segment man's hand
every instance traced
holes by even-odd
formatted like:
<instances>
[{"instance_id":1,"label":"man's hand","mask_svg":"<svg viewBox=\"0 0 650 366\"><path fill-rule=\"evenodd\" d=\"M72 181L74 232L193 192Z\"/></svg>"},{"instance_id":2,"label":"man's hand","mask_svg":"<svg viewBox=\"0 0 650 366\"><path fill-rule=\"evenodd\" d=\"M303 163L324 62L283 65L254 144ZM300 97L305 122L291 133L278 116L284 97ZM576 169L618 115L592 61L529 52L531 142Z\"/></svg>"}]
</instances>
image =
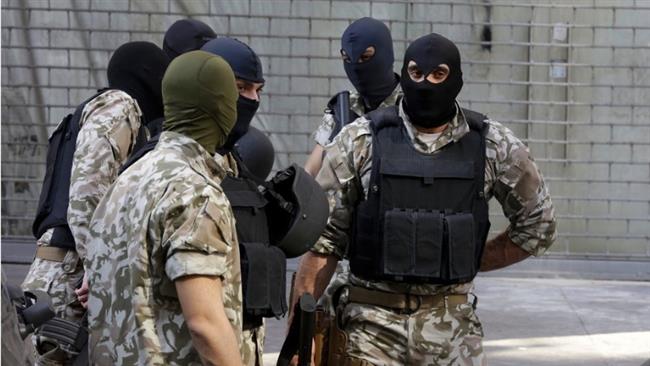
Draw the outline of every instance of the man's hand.
<instances>
[{"instance_id":1,"label":"man's hand","mask_svg":"<svg viewBox=\"0 0 650 366\"><path fill-rule=\"evenodd\" d=\"M79 301L83 307L87 309L88 298L89 290L88 283L87 272L84 272L84 274L81 286L77 289L74 290L75 293Z\"/></svg>"},{"instance_id":2,"label":"man's hand","mask_svg":"<svg viewBox=\"0 0 650 366\"><path fill-rule=\"evenodd\" d=\"M204 365L219 365L242 366L239 344L229 320L226 315L223 304L221 279L217 277L199 276L186 276L178 279L174 282L176 287L183 314L192 338L193 345L198 352Z\"/></svg>"},{"instance_id":3,"label":"man's hand","mask_svg":"<svg viewBox=\"0 0 650 366\"><path fill-rule=\"evenodd\" d=\"M312 338L312 351L311 355L310 366L315 366L315 352L314 354L315 346L315 342ZM300 357L296 354L291 360L289 364L289 366L298 366L299 358Z\"/></svg>"},{"instance_id":4,"label":"man's hand","mask_svg":"<svg viewBox=\"0 0 650 366\"><path fill-rule=\"evenodd\" d=\"M325 290L335 270L338 260L335 256L319 254L309 251L302 256L296 276L293 291L293 297L290 301L287 332L293 319L293 309L303 293L308 292L312 294L317 301Z\"/></svg>"},{"instance_id":5,"label":"man's hand","mask_svg":"<svg viewBox=\"0 0 650 366\"><path fill-rule=\"evenodd\" d=\"M489 271L503 268L521 261L530 256L530 254L514 243L509 237L507 231L500 234L496 237L488 241L485 246L481 262L480 271Z\"/></svg>"}]
</instances>

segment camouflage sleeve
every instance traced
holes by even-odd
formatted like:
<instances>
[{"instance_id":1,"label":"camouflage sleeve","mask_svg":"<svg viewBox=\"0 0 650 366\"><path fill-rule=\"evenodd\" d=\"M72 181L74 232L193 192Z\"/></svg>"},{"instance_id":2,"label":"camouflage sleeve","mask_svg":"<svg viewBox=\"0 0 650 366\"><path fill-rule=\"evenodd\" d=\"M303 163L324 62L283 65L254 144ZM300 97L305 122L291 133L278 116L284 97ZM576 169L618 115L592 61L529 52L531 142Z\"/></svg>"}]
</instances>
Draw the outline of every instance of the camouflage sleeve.
<instances>
[{"instance_id":1,"label":"camouflage sleeve","mask_svg":"<svg viewBox=\"0 0 650 366\"><path fill-rule=\"evenodd\" d=\"M556 224L553 205L542 175L530 154L529 149L515 136L511 130L495 121L489 121L490 124L486 140L487 155L486 184L489 198L492 194L502 206L503 212L510 222L508 233L511 240L525 250L535 256L543 254L553 243L556 235Z\"/></svg>"},{"instance_id":2,"label":"camouflage sleeve","mask_svg":"<svg viewBox=\"0 0 650 366\"><path fill-rule=\"evenodd\" d=\"M326 146L331 142L330 137L334 129L335 123L333 115L327 111L326 111L323 116L321 123L312 135L315 142L322 146Z\"/></svg>"},{"instance_id":3,"label":"camouflage sleeve","mask_svg":"<svg viewBox=\"0 0 650 366\"><path fill-rule=\"evenodd\" d=\"M68 223L75 239L76 249L82 259L86 257L86 246L89 236L89 224L95 209L100 200L117 177L119 169L126 160L133 148L140 124L140 109L131 97L120 91L109 91L97 97L87 104L83 111L80 122L81 126L78 136L72 165L70 189L69 194Z\"/></svg>"},{"instance_id":4,"label":"camouflage sleeve","mask_svg":"<svg viewBox=\"0 0 650 366\"><path fill-rule=\"evenodd\" d=\"M368 168L370 145L370 133L367 120L362 117L344 127L340 134L335 137L331 144L326 147L326 152L322 166L316 178L317 181L325 191L329 201L330 213L327 225L322 235L311 250L317 253L331 255L343 258L348 246L350 228L353 210L358 200L363 199L364 189L360 178L361 172Z\"/></svg>"},{"instance_id":5,"label":"camouflage sleeve","mask_svg":"<svg viewBox=\"0 0 650 366\"><path fill-rule=\"evenodd\" d=\"M223 276L232 264L228 262L232 248L237 242L233 229L234 225L231 211L224 194L215 194L214 189L207 187L203 192L198 192L186 183L179 183L186 186L171 187L166 190L176 192L169 200L160 202L155 211L165 211L164 215L156 215L165 219L160 224L164 231L162 247L165 254L165 271L168 277L173 281L181 277L190 275Z\"/></svg>"}]
</instances>

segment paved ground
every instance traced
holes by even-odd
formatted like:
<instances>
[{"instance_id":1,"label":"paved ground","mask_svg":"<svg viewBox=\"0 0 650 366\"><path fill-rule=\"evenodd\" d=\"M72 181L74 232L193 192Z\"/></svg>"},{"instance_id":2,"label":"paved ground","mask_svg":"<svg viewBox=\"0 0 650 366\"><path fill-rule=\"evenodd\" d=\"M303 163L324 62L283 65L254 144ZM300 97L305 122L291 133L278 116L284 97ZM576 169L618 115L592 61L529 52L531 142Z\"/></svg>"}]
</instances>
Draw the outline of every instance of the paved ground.
<instances>
[{"instance_id":1,"label":"paved ground","mask_svg":"<svg viewBox=\"0 0 650 366\"><path fill-rule=\"evenodd\" d=\"M650 282L600 281L556 279L522 279L491 277L481 277L476 280L476 293L479 297L478 314L483 324L486 337L484 345L490 366L639 366L645 361L650 360ZM268 322L265 363L274 366L284 333L284 320Z\"/></svg>"}]
</instances>

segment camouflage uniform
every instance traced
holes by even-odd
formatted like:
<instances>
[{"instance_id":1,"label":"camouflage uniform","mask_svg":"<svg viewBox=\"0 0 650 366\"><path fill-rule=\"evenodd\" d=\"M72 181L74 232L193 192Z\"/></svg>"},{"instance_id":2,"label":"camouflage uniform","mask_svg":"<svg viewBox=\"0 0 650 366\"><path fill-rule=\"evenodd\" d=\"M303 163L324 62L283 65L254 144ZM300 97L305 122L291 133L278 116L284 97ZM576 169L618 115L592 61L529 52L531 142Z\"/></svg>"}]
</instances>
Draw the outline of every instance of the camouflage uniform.
<instances>
[{"instance_id":1,"label":"camouflage uniform","mask_svg":"<svg viewBox=\"0 0 650 366\"><path fill-rule=\"evenodd\" d=\"M62 262L35 258L22 285L25 290L39 290L48 293L51 298L57 316L67 320L80 322L85 310L78 301L74 290L83 277L83 264L81 259L85 258L88 224L98 203L117 176L119 168L133 149L140 125L141 112L135 100L120 90L108 90L87 103L83 110L80 120L80 129L77 139L71 174L71 182L69 194L68 223L75 239L77 251L69 250ZM65 363L73 357L76 353L58 349L48 350L40 349L46 353L39 355L38 345L42 339L35 335L33 339L37 348L35 356L37 364L54 365ZM37 241L37 246L49 246L53 232L50 228Z\"/></svg>"},{"instance_id":2,"label":"camouflage uniform","mask_svg":"<svg viewBox=\"0 0 650 366\"><path fill-rule=\"evenodd\" d=\"M333 317L333 306L331 302L331 297L336 291L341 286L347 282L349 267L345 264L339 264L335 273L324 293L319 300L319 306L328 311ZM321 146L325 146L332 142L330 138L336 124L332 110L326 109L322 119L321 123L312 135L315 142ZM366 113L362 97L357 91L349 91L350 95L350 109L360 117ZM395 105L402 99L402 91L399 83L393 91L378 107L377 109Z\"/></svg>"},{"instance_id":3,"label":"camouflage uniform","mask_svg":"<svg viewBox=\"0 0 650 366\"><path fill-rule=\"evenodd\" d=\"M262 366L263 358L263 347L265 339L265 325L250 329L246 329L242 331L242 360L244 365L251 366ZM218 153L215 157L218 161L222 161L224 166L231 170L235 176L239 176L237 164L233 156L230 153L222 157Z\"/></svg>"},{"instance_id":4,"label":"camouflage uniform","mask_svg":"<svg viewBox=\"0 0 650 366\"><path fill-rule=\"evenodd\" d=\"M92 365L201 365L201 360L193 345L177 296L174 280L188 275L221 276L223 305L236 337L240 342L242 322L242 296L239 252L234 219L230 205L219 184L228 172L223 163L212 157L193 139L174 132L162 132L156 148L124 171L110 188L97 208L90 226L91 240L88 247L89 279L89 305L90 357Z\"/></svg>"},{"instance_id":5,"label":"camouflage uniform","mask_svg":"<svg viewBox=\"0 0 650 366\"><path fill-rule=\"evenodd\" d=\"M482 349L482 328L471 303L419 310L412 314L403 314L378 306L347 302L345 288L341 296L339 309L343 325L349 336L347 351L349 355L377 365L486 365ZM525 145L507 128L496 121L488 120L489 128L486 138L485 194L488 199L494 196L498 200L510 222L508 234L512 241L530 254L541 255L555 240L555 223L553 206L543 179ZM368 119L361 117L345 128L326 149L325 159L317 180L328 193L331 214L325 231L313 249L314 252L344 258L349 240L348 234L355 205L367 195L371 170L372 142ZM351 274L348 284L389 292L427 295L440 294L469 294L473 288L473 282L451 285L412 284L384 281L365 281ZM462 113L457 114L438 138L429 145L423 141L423 137L411 124L400 106L400 114L415 148L420 152L434 154L450 143L459 139L470 130Z\"/></svg>"}]
</instances>

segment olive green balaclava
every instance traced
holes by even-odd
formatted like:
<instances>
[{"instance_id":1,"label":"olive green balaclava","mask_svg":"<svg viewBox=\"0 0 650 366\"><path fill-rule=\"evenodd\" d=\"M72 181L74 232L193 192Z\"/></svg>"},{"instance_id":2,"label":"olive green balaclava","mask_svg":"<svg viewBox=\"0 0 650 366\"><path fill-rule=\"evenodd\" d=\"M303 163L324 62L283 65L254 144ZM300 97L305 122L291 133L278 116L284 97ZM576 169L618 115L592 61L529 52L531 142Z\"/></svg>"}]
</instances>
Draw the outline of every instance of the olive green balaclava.
<instances>
[{"instance_id":1,"label":"olive green balaclava","mask_svg":"<svg viewBox=\"0 0 650 366\"><path fill-rule=\"evenodd\" d=\"M236 109L238 94L234 74L228 63L221 58L210 53L202 51L192 51L179 56L171 62L164 76L162 83L162 89L165 119L163 126L163 131L173 131L187 136L195 140L211 154L215 153L217 148L221 147L224 143L237 118Z\"/></svg>"}]
</instances>

